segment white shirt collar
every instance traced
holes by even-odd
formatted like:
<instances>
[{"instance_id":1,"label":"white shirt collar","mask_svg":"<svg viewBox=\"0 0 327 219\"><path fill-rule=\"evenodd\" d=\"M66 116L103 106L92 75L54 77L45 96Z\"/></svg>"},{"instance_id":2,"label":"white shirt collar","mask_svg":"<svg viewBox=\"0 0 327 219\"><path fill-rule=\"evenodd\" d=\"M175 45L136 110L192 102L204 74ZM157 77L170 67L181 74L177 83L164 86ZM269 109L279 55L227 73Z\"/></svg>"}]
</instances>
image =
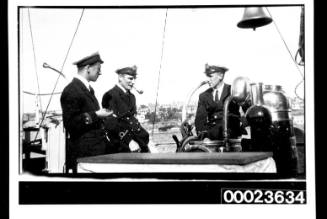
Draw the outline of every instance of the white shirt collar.
<instances>
[{"instance_id":1,"label":"white shirt collar","mask_svg":"<svg viewBox=\"0 0 327 219\"><path fill-rule=\"evenodd\" d=\"M213 89L213 96L215 99L215 93L218 89L218 98L220 99L223 89L225 85L225 84L223 81L222 84L220 87Z\"/></svg>"},{"instance_id":2,"label":"white shirt collar","mask_svg":"<svg viewBox=\"0 0 327 219\"><path fill-rule=\"evenodd\" d=\"M89 91L90 90L89 86L90 88L90 83L83 77L80 75L78 74L74 77L80 80L86 87Z\"/></svg>"},{"instance_id":3,"label":"white shirt collar","mask_svg":"<svg viewBox=\"0 0 327 219\"><path fill-rule=\"evenodd\" d=\"M121 90L125 93L127 93L127 91L123 86L118 83L117 82L117 86L121 89L123 89Z\"/></svg>"}]
</instances>

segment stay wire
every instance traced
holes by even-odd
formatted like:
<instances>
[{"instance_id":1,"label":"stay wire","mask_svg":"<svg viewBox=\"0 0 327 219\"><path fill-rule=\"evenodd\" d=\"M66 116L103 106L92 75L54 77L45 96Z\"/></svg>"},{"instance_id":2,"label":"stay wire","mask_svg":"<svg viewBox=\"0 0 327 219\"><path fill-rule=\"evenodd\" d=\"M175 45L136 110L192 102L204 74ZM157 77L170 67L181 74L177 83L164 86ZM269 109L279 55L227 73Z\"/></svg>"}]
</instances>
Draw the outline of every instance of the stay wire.
<instances>
[{"instance_id":1,"label":"stay wire","mask_svg":"<svg viewBox=\"0 0 327 219\"><path fill-rule=\"evenodd\" d=\"M158 77L156 93L155 109L154 114L152 129L152 131L151 135L153 136L154 132L154 127L156 120L156 115L158 100L159 86L160 82L160 78L162 62L164 49L165 37L166 29L167 17L168 11L168 7L166 10L165 17L163 33L161 49L161 54L159 70Z\"/></svg>"},{"instance_id":2,"label":"stay wire","mask_svg":"<svg viewBox=\"0 0 327 219\"><path fill-rule=\"evenodd\" d=\"M85 9L86 8L83 8L75 31L70 44L67 52L63 63L60 71L62 72L68 56L74 40L80 25ZM48 103L44 114L42 115L42 119L40 123L40 127L41 126L45 118L45 116L47 112L48 108L50 104L54 93L60 77L62 76L59 74L56 81L55 85L51 93L51 95ZM35 140L37 136L39 131L38 131L35 138Z\"/></svg>"},{"instance_id":3,"label":"stay wire","mask_svg":"<svg viewBox=\"0 0 327 219\"><path fill-rule=\"evenodd\" d=\"M37 98L37 102L41 103L40 104L40 109L42 113L42 107L41 98L39 96L40 91L40 87L38 75L37 68L37 62L35 48L34 39L32 29L32 27L30 15L30 10L28 7L28 15L29 27L31 38L32 44L32 48L34 60L34 65L36 76L38 91Z\"/></svg>"},{"instance_id":4,"label":"stay wire","mask_svg":"<svg viewBox=\"0 0 327 219\"><path fill-rule=\"evenodd\" d=\"M297 89L299 85L303 83L304 77L304 76L300 69L299 68L298 64L291 53L290 50L287 45L274 19L273 20L274 25L277 30L277 31L283 42L292 60L296 67L302 78L302 79L297 85L294 90L295 94L298 98L303 100L304 99L300 97L297 93ZM268 8L266 6L266 9L268 12L270 16L271 18L272 16Z\"/></svg>"},{"instance_id":5,"label":"stay wire","mask_svg":"<svg viewBox=\"0 0 327 219\"><path fill-rule=\"evenodd\" d=\"M287 45L277 25L275 21L274 22L274 18L273 21L274 25L277 30L277 31L283 42L291 58L300 74L301 74L302 78L304 78L303 74L299 68L298 65L295 60L293 56L290 51L290 50ZM270 16L272 17L272 16L268 8L266 8Z\"/></svg>"}]
</instances>

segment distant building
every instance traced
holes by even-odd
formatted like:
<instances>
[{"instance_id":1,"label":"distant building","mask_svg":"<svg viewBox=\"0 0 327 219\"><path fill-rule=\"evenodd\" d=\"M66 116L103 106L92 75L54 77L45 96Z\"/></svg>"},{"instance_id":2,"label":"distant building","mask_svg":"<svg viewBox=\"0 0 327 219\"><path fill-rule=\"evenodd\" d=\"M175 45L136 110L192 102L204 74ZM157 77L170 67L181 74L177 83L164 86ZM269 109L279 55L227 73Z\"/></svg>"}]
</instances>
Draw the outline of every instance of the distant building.
<instances>
[{"instance_id":1,"label":"distant building","mask_svg":"<svg viewBox=\"0 0 327 219\"><path fill-rule=\"evenodd\" d=\"M137 114L136 118L137 118L140 123L143 123L147 121L145 118L145 114Z\"/></svg>"},{"instance_id":2,"label":"distant building","mask_svg":"<svg viewBox=\"0 0 327 219\"><path fill-rule=\"evenodd\" d=\"M291 107L293 110L299 110L304 109L304 100L301 99L297 97L293 98L290 99Z\"/></svg>"},{"instance_id":3,"label":"distant building","mask_svg":"<svg viewBox=\"0 0 327 219\"><path fill-rule=\"evenodd\" d=\"M150 108L147 106L144 105L140 106L137 110L137 116L136 116L140 123L143 123L147 121L145 117L146 114L150 112Z\"/></svg>"},{"instance_id":4,"label":"distant building","mask_svg":"<svg viewBox=\"0 0 327 219\"><path fill-rule=\"evenodd\" d=\"M188 113L193 114L195 114L197 109L197 105L189 105L187 108Z\"/></svg>"},{"instance_id":5,"label":"distant building","mask_svg":"<svg viewBox=\"0 0 327 219\"><path fill-rule=\"evenodd\" d=\"M304 115L293 115L293 123L294 125L298 125L303 126L304 124Z\"/></svg>"},{"instance_id":6,"label":"distant building","mask_svg":"<svg viewBox=\"0 0 327 219\"><path fill-rule=\"evenodd\" d=\"M62 120L62 111L60 110L56 110L58 111L52 110L54 111L48 111L42 123L42 126L47 126L51 123L59 124ZM22 117L22 122L23 128L32 127L39 125L40 124L36 124L36 118L35 113L24 113ZM40 121L37 122L41 122L42 118L42 115L40 115Z\"/></svg>"}]
</instances>

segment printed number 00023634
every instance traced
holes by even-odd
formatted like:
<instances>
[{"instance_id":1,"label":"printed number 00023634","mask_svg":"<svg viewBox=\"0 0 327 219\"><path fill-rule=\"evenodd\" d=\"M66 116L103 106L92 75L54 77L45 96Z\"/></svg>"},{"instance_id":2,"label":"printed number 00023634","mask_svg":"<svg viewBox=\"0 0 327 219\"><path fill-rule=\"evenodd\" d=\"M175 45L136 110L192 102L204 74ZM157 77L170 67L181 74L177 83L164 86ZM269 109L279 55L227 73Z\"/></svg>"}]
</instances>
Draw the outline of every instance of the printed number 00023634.
<instances>
[{"instance_id":1,"label":"printed number 00023634","mask_svg":"<svg viewBox=\"0 0 327 219\"><path fill-rule=\"evenodd\" d=\"M225 204L306 204L306 196L305 191L301 190L273 190L251 189L222 189L222 203Z\"/></svg>"}]
</instances>

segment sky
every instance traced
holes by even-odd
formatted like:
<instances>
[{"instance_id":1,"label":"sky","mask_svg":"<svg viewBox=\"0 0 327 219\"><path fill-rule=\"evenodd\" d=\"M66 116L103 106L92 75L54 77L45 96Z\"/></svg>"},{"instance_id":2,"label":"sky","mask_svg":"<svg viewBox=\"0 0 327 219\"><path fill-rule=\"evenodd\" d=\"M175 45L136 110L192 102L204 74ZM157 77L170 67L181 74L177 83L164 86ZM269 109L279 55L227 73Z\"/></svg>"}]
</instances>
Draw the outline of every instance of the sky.
<instances>
[{"instance_id":1,"label":"sky","mask_svg":"<svg viewBox=\"0 0 327 219\"><path fill-rule=\"evenodd\" d=\"M225 82L231 84L236 77L241 76L248 77L251 82L262 82L266 84L282 85L288 97L295 97L295 87L302 81L303 67L294 65L293 59L298 48L301 9L298 5L290 7L273 7L263 8L269 16L268 9L273 20L271 24L255 29L239 29L236 24L243 18L244 8L171 8L167 9L163 8L132 9L120 8L86 8L84 12L74 39L71 43L82 12L82 8L23 8L19 9L20 69L20 90L36 93L51 93L55 87L55 92L61 92L77 73L76 67L72 63L95 52L99 52L104 62L102 66L102 74L96 82L92 83L97 98L100 104L103 94L115 85L118 79L115 70L119 68L136 65L138 72L136 86L145 92L141 95L135 93L138 105L152 103L166 104L186 101L189 93L195 89L202 81L206 80L204 69L206 63L213 65L222 65L229 69L225 76ZM23 112L33 112L35 107L35 97L21 92L21 104ZM47 110L60 110L59 95L54 95ZM58 72L42 67L44 61L57 70L61 70L66 76L66 80L62 77L58 78ZM43 110L48 106L50 96L41 96L41 106ZM304 88L303 83L297 89L297 96L304 97ZM198 93L207 88L204 86L192 97L192 101L197 101Z\"/></svg>"}]
</instances>

